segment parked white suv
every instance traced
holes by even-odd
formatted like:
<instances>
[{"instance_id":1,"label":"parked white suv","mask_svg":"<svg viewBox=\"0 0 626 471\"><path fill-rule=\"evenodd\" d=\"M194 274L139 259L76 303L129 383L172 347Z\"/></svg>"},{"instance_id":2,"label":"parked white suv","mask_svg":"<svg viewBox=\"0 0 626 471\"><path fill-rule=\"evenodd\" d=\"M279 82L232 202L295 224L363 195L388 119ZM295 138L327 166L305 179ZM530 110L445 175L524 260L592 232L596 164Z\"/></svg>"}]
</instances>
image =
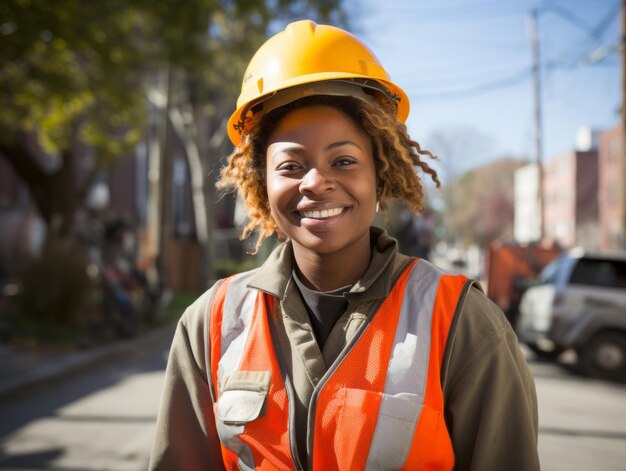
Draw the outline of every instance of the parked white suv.
<instances>
[{"instance_id":1,"label":"parked white suv","mask_svg":"<svg viewBox=\"0 0 626 471\"><path fill-rule=\"evenodd\" d=\"M536 284L529 288L522 296L517 330L520 340L540 355L557 355L565 349L572 348L577 351L580 369L587 374L608 379L626 380L626 254L594 254L575 249L565 253L544 268Z\"/></svg>"}]
</instances>

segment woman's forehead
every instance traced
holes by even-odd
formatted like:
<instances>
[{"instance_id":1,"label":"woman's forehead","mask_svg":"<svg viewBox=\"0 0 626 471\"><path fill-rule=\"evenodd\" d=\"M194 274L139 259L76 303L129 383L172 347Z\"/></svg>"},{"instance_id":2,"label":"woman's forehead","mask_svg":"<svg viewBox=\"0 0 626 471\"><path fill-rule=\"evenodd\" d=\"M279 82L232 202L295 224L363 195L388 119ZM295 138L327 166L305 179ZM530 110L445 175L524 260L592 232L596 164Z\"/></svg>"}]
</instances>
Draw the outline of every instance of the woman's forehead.
<instances>
[{"instance_id":1,"label":"woman's forehead","mask_svg":"<svg viewBox=\"0 0 626 471\"><path fill-rule=\"evenodd\" d=\"M293 138L310 140L312 138L311 133L323 133L324 137L331 138L336 138L340 136L352 136L357 137L361 140L369 140L367 135L360 125L357 124L354 119L340 109L327 105L312 105L291 110L279 120L268 138L268 144L274 142L278 139Z\"/></svg>"}]
</instances>

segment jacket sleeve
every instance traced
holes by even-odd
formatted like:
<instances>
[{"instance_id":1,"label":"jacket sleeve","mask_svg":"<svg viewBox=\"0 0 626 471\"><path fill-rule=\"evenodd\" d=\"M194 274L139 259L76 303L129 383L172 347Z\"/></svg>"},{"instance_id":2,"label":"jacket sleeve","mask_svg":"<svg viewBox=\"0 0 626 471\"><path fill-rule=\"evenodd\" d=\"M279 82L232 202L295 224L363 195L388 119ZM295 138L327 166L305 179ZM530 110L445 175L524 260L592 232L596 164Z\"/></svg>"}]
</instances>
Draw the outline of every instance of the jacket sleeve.
<instances>
[{"instance_id":1,"label":"jacket sleeve","mask_svg":"<svg viewBox=\"0 0 626 471\"><path fill-rule=\"evenodd\" d=\"M171 347L167 364L155 439L150 462L150 470L224 470L219 439L217 435L212 402L207 380L207 370L205 356L205 345L208 333L207 327L209 304L213 288L202 296L186 310L179 322Z\"/></svg>"},{"instance_id":2,"label":"jacket sleeve","mask_svg":"<svg viewBox=\"0 0 626 471\"><path fill-rule=\"evenodd\" d=\"M446 422L448 426L454 450L457 470L494 470L498 469L531 471L540 469L537 447L538 419L535 386L527 364L519 347L516 336L500 309L494 304L478 289L471 288L461 303L451 330L444 358L444 368L442 372Z\"/></svg>"}]
</instances>

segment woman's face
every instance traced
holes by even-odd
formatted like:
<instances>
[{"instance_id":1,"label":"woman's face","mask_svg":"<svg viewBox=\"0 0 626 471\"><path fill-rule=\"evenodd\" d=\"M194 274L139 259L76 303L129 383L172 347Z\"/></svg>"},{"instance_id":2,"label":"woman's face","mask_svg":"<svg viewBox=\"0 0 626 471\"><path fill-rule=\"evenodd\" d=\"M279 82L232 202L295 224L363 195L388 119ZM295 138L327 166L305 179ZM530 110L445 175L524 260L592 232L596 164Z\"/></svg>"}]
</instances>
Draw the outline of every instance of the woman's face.
<instances>
[{"instance_id":1,"label":"woman's face","mask_svg":"<svg viewBox=\"0 0 626 471\"><path fill-rule=\"evenodd\" d=\"M333 254L360 244L369 252L369 228L374 217L377 198L375 166L369 137L344 114L335 108L324 106L312 106L294 111L284 117L269 138L266 152L267 190L272 214L279 227L292 241L295 249L310 251L316 254Z\"/></svg>"}]
</instances>

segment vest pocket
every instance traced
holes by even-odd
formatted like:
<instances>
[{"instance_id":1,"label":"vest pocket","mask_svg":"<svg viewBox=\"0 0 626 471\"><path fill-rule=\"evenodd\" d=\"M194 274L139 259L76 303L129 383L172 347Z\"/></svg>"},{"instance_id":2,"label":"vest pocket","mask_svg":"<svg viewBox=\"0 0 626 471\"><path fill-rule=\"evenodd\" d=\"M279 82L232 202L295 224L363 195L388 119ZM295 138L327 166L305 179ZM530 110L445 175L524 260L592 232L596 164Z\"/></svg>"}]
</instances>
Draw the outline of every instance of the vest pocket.
<instances>
[{"instance_id":1,"label":"vest pocket","mask_svg":"<svg viewBox=\"0 0 626 471\"><path fill-rule=\"evenodd\" d=\"M244 433L245 425L255 420L263 415L263 410L270 386L271 372L236 371L222 383L218 401L214 406L217 432L222 444L229 450L237 455L240 469L255 469L252 451L249 446L241 440L240 435Z\"/></svg>"},{"instance_id":2,"label":"vest pocket","mask_svg":"<svg viewBox=\"0 0 626 471\"><path fill-rule=\"evenodd\" d=\"M423 404L421 396L408 393L400 393L393 395L383 393L377 419L376 427L370 447L366 470L394 470L403 468L409 455L419 419L426 409ZM426 436L427 441L431 437Z\"/></svg>"},{"instance_id":3,"label":"vest pocket","mask_svg":"<svg viewBox=\"0 0 626 471\"><path fill-rule=\"evenodd\" d=\"M423 398L419 395L407 393L390 394L349 388L342 388L336 397L340 405L337 434L335 441L335 452L341 457L349 457L355 468L371 470L393 470L403 468L410 453L413 440L420 418L424 414L429 416L434 411L423 405ZM431 438L427 433L423 438L429 442Z\"/></svg>"},{"instance_id":4,"label":"vest pocket","mask_svg":"<svg viewBox=\"0 0 626 471\"><path fill-rule=\"evenodd\" d=\"M225 382L219 398L217 402L216 413L216 419L226 425L232 425L236 426L245 424L252 421L261 416L269 389L271 372L235 371Z\"/></svg>"}]
</instances>

